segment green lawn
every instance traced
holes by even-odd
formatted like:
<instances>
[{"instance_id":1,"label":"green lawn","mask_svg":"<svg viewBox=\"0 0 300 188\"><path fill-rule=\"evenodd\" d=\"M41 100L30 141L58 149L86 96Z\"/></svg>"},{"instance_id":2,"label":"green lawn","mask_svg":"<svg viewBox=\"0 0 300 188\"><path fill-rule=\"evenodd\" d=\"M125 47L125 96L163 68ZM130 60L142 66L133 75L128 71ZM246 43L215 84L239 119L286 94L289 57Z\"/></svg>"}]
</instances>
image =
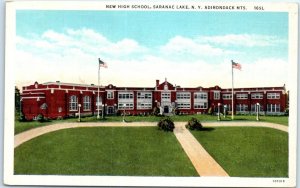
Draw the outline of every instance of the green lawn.
<instances>
[{"instance_id":1,"label":"green lawn","mask_svg":"<svg viewBox=\"0 0 300 188\"><path fill-rule=\"evenodd\" d=\"M36 127L43 126L55 123L66 122L76 122L78 118L71 118L63 120L51 120L50 122L46 122L42 123L36 121L26 122L19 122L17 118L16 117L15 124L15 134L31 129ZM187 115L171 116L171 118L175 121L182 121L186 122L192 118L193 117L194 117L201 121L217 121L217 116L207 115L202 114L202 115L198 114L200 115ZM261 121L276 123L288 126L288 116L260 116ZM143 122L141 121L150 122L157 122L159 121L161 117L153 116L126 116L125 119L130 122ZM97 120L95 116L91 116L93 117L86 117L82 118L83 123L84 122L95 122L99 121L112 122L122 122L123 117L121 116L107 116L103 119ZM235 116L235 121L256 121L256 116L248 115L239 115ZM221 121L231 121L231 118L232 117L228 116L225 118L222 117Z\"/></svg>"},{"instance_id":2,"label":"green lawn","mask_svg":"<svg viewBox=\"0 0 300 188\"><path fill-rule=\"evenodd\" d=\"M207 129L205 131L191 131L195 137L212 156L225 170L230 176L239 177L288 177L288 133L281 131L268 128L246 127L220 127Z\"/></svg>"},{"instance_id":3,"label":"green lawn","mask_svg":"<svg viewBox=\"0 0 300 188\"><path fill-rule=\"evenodd\" d=\"M184 152L173 133L160 131L155 127L95 127L91 128L86 128L66 129L46 134L33 139L21 145L15 149L14 164L14 170L15 174L43 174L76 175L120 175L143 176L198 176L192 164Z\"/></svg>"}]
</instances>

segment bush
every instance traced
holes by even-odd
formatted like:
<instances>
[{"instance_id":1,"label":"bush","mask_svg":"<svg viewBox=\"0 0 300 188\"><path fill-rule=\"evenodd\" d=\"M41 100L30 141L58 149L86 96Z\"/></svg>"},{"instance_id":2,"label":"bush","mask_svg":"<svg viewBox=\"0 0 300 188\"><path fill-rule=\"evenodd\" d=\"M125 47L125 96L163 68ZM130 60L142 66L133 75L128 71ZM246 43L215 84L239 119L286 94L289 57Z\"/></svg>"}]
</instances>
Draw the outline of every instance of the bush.
<instances>
[{"instance_id":1,"label":"bush","mask_svg":"<svg viewBox=\"0 0 300 188\"><path fill-rule=\"evenodd\" d=\"M158 123L158 125L157 123L159 129L162 130L166 131L170 131L172 132L175 127L173 121L168 117L166 118L162 118Z\"/></svg>"},{"instance_id":2,"label":"bush","mask_svg":"<svg viewBox=\"0 0 300 188\"><path fill-rule=\"evenodd\" d=\"M25 116L22 112L19 117L19 122L26 122L27 121Z\"/></svg>"},{"instance_id":3,"label":"bush","mask_svg":"<svg viewBox=\"0 0 300 188\"><path fill-rule=\"evenodd\" d=\"M42 114L39 114L37 117L37 121L41 122L45 122L46 120Z\"/></svg>"},{"instance_id":4,"label":"bush","mask_svg":"<svg viewBox=\"0 0 300 188\"><path fill-rule=\"evenodd\" d=\"M203 127L201 123L195 118L191 118L193 119L190 119L186 125L186 128L192 130L199 130L203 129Z\"/></svg>"},{"instance_id":5,"label":"bush","mask_svg":"<svg viewBox=\"0 0 300 188\"><path fill-rule=\"evenodd\" d=\"M159 116L161 114L159 113L160 111L158 107L154 107L153 110L152 114L156 116Z\"/></svg>"}]
</instances>

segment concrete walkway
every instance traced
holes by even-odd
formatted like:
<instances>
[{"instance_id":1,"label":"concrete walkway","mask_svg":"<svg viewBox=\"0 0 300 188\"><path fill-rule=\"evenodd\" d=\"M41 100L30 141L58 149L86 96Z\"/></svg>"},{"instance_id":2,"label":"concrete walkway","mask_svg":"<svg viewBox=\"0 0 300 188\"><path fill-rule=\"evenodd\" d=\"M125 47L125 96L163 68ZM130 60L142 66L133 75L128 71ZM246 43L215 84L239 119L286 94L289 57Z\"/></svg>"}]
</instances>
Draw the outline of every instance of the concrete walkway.
<instances>
[{"instance_id":1,"label":"concrete walkway","mask_svg":"<svg viewBox=\"0 0 300 188\"><path fill-rule=\"evenodd\" d=\"M121 126L119 127L128 126L155 126L158 124L155 122L133 122L129 123L117 122L104 122L106 123L98 122L91 122L87 123L81 122L82 123L77 122L71 123L67 122L69 123L64 123L54 124L46 126L35 128L18 134L14 136L14 148L18 147L20 145L25 142L30 140L38 136L55 131L63 129L73 128L86 127L102 127Z\"/></svg>"},{"instance_id":2,"label":"concrete walkway","mask_svg":"<svg viewBox=\"0 0 300 188\"><path fill-rule=\"evenodd\" d=\"M200 176L220 176L227 177L229 176L226 172L210 155L203 147L195 138L190 132L190 131L185 128L185 123L176 123L175 126L174 133L179 142Z\"/></svg>"},{"instance_id":3,"label":"concrete walkway","mask_svg":"<svg viewBox=\"0 0 300 188\"><path fill-rule=\"evenodd\" d=\"M200 176L228 176L224 169L215 161L203 147L185 127L186 122L175 122L175 126L174 133L179 142L194 166L196 170ZM46 126L40 127L23 132L14 136L14 148L18 147L21 144L38 136L55 131L63 129L83 127L107 127L116 126L121 127L128 126L126 127L141 126L157 126L157 122L132 122L128 123L116 122L107 122L79 123L75 122L73 123L66 123L54 124ZM266 127L276 129L283 131L288 132L288 126L281 125L272 123L260 122L233 122L229 121L227 122L205 122L201 124L205 127Z\"/></svg>"}]
</instances>

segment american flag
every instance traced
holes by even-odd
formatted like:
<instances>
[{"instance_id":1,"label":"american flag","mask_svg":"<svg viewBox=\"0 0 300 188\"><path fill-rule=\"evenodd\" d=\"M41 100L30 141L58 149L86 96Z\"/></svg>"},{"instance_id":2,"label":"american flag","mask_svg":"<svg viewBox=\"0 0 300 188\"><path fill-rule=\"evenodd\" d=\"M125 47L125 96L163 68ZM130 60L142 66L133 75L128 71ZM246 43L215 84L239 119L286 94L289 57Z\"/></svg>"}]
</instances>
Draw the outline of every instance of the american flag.
<instances>
[{"instance_id":1,"label":"american flag","mask_svg":"<svg viewBox=\"0 0 300 188\"><path fill-rule=\"evenodd\" d=\"M232 60L231 59L232 64L232 68L237 68L235 69L241 70L242 66L241 68L241 64L237 63L236 63Z\"/></svg>"},{"instance_id":2,"label":"american flag","mask_svg":"<svg viewBox=\"0 0 300 188\"><path fill-rule=\"evenodd\" d=\"M106 63L104 62L99 58L98 57L99 63L99 68L102 67L107 68L108 67Z\"/></svg>"}]
</instances>

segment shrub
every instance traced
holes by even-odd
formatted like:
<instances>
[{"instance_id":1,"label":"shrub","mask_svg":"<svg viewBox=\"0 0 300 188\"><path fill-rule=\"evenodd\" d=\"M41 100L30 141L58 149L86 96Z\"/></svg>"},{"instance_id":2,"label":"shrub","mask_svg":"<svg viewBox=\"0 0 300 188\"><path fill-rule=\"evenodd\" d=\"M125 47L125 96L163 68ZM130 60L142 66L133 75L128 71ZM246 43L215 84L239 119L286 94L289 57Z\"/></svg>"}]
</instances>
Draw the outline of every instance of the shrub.
<instances>
[{"instance_id":1,"label":"shrub","mask_svg":"<svg viewBox=\"0 0 300 188\"><path fill-rule=\"evenodd\" d=\"M46 120L42 114L39 114L37 117L37 121L42 122L46 121Z\"/></svg>"},{"instance_id":2,"label":"shrub","mask_svg":"<svg viewBox=\"0 0 300 188\"><path fill-rule=\"evenodd\" d=\"M199 130L203 129L203 127L201 123L195 118L191 118L193 119L190 119L186 125L186 128L192 130Z\"/></svg>"},{"instance_id":3,"label":"shrub","mask_svg":"<svg viewBox=\"0 0 300 188\"><path fill-rule=\"evenodd\" d=\"M25 122L26 120L26 118L24 114L22 113L21 112L19 119L20 122Z\"/></svg>"},{"instance_id":4,"label":"shrub","mask_svg":"<svg viewBox=\"0 0 300 188\"><path fill-rule=\"evenodd\" d=\"M170 131L172 132L175 127L173 121L168 117L166 118L162 118L158 123L158 125L157 123L159 129L162 130L166 131Z\"/></svg>"},{"instance_id":5,"label":"shrub","mask_svg":"<svg viewBox=\"0 0 300 188\"><path fill-rule=\"evenodd\" d=\"M153 113L152 111L153 115L158 116L161 114L159 113L160 111L158 107L154 107L153 109Z\"/></svg>"}]
</instances>

